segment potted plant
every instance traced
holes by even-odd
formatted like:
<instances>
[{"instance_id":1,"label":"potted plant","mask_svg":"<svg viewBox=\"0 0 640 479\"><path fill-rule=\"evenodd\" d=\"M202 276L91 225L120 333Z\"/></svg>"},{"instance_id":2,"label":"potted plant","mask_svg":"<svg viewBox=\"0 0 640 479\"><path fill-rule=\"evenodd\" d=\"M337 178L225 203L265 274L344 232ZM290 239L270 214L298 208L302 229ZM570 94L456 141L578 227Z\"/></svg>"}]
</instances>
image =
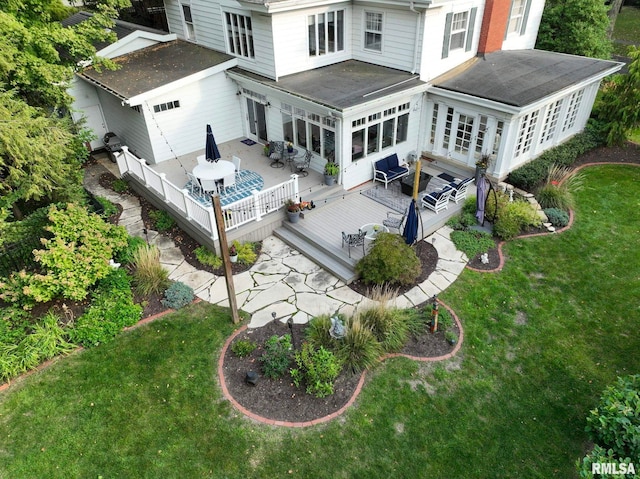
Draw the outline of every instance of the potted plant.
<instances>
[{"instance_id":1,"label":"potted plant","mask_svg":"<svg viewBox=\"0 0 640 479\"><path fill-rule=\"evenodd\" d=\"M299 203L295 203L293 200L289 199L285 203L287 214L289 221L293 223L298 223L301 209Z\"/></svg>"},{"instance_id":2,"label":"potted plant","mask_svg":"<svg viewBox=\"0 0 640 479\"><path fill-rule=\"evenodd\" d=\"M236 263L238 260L238 252L236 247L235 244L231 244L233 245L229 248L229 254L230 260L232 263Z\"/></svg>"},{"instance_id":3,"label":"potted plant","mask_svg":"<svg viewBox=\"0 0 640 479\"><path fill-rule=\"evenodd\" d=\"M485 175L490 165L491 165L492 159L491 155L487 154L488 153L483 153L479 159L475 163L476 168L475 175L475 183L478 184L481 177Z\"/></svg>"},{"instance_id":4,"label":"potted plant","mask_svg":"<svg viewBox=\"0 0 640 479\"><path fill-rule=\"evenodd\" d=\"M268 157L270 153L270 146L268 142L264 144L263 151L264 155Z\"/></svg>"},{"instance_id":5,"label":"potted plant","mask_svg":"<svg viewBox=\"0 0 640 479\"><path fill-rule=\"evenodd\" d=\"M289 153L292 153L294 149L293 144L292 142L287 142L286 146Z\"/></svg>"},{"instance_id":6,"label":"potted plant","mask_svg":"<svg viewBox=\"0 0 640 479\"><path fill-rule=\"evenodd\" d=\"M336 163L332 161L328 161L325 165L324 170L324 180L326 185L330 186L334 184L336 180L337 176L339 172L339 167Z\"/></svg>"}]
</instances>

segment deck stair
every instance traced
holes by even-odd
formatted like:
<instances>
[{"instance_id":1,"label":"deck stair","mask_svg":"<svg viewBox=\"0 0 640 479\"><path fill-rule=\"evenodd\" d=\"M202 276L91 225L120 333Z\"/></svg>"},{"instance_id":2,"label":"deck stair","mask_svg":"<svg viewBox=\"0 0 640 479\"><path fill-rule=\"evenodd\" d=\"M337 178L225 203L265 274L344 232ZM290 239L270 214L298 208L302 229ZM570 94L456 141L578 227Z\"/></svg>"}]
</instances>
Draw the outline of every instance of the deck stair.
<instances>
[{"instance_id":1,"label":"deck stair","mask_svg":"<svg viewBox=\"0 0 640 479\"><path fill-rule=\"evenodd\" d=\"M317 235L300 223L292 223L284 221L281 227L275 229L273 234L287 244L300 252L347 284L353 282L357 277L355 270L356 259L349 257L346 249L344 250L339 249L325 241Z\"/></svg>"}]
</instances>

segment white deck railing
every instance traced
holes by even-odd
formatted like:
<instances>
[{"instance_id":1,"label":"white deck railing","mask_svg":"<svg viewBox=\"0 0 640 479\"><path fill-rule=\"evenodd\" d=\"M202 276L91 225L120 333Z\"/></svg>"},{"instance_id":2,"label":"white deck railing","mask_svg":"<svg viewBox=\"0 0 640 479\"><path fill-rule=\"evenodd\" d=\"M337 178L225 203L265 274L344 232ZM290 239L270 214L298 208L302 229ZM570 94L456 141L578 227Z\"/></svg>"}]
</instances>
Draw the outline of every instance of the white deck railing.
<instances>
[{"instance_id":1,"label":"white deck railing","mask_svg":"<svg viewBox=\"0 0 640 479\"><path fill-rule=\"evenodd\" d=\"M167 180L165 173L158 173L149 167L144 159L139 158L131 153L126 146L122 146L122 153L117 155L117 163L121 175L127 173L135 177L149 189L166 202L182 213L184 217L195 224L210 237L215 240L218 236L215 224L215 216L212 206L205 206L190 195L187 189L180 188ZM252 195L231 204L222 207L225 226L225 230L230 230L253 221L260 221L262 217L283 207L285 201L290 198L297 202L299 197L298 180L297 175L291 175L290 179L282 183L261 191L253 190Z\"/></svg>"}]
</instances>

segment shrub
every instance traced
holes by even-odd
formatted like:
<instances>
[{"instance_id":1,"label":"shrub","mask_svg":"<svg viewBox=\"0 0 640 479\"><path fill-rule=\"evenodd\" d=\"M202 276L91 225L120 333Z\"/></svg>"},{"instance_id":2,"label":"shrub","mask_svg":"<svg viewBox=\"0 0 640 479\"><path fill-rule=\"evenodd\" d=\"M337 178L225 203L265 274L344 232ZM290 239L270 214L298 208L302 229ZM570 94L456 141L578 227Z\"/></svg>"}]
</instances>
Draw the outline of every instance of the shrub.
<instances>
[{"instance_id":1,"label":"shrub","mask_svg":"<svg viewBox=\"0 0 640 479\"><path fill-rule=\"evenodd\" d=\"M553 225L557 227L563 227L569 225L569 215L566 211L555 208L548 208L543 210L549 221Z\"/></svg>"},{"instance_id":2,"label":"shrub","mask_svg":"<svg viewBox=\"0 0 640 479\"><path fill-rule=\"evenodd\" d=\"M289 368L291 357L292 342L290 334L279 337L276 335L271 336L265 343L264 347L265 351L260 359L265 377L276 379L282 377L286 373Z\"/></svg>"},{"instance_id":3,"label":"shrub","mask_svg":"<svg viewBox=\"0 0 640 479\"><path fill-rule=\"evenodd\" d=\"M163 210L153 210L148 214L153 222L153 226L155 230L160 232L164 231L168 231L174 227L176 223L174 219L169 215L169 213Z\"/></svg>"},{"instance_id":4,"label":"shrub","mask_svg":"<svg viewBox=\"0 0 640 479\"><path fill-rule=\"evenodd\" d=\"M234 354L239 357L245 357L249 355L257 348L257 344L255 342L248 340L238 340L232 344L231 349Z\"/></svg>"},{"instance_id":5,"label":"shrub","mask_svg":"<svg viewBox=\"0 0 640 479\"><path fill-rule=\"evenodd\" d=\"M358 317L352 317L347 321L345 338L341 339L338 348L337 355L344 364L354 372L359 372L373 367L379 360L382 350L380 345L370 328L363 325Z\"/></svg>"},{"instance_id":6,"label":"shrub","mask_svg":"<svg viewBox=\"0 0 640 479\"><path fill-rule=\"evenodd\" d=\"M16 344L22 340L26 335L29 329L30 323L30 313L21 308L13 306L10 306L0 309L0 344Z\"/></svg>"},{"instance_id":7,"label":"shrub","mask_svg":"<svg viewBox=\"0 0 640 479\"><path fill-rule=\"evenodd\" d=\"M134 255L137 249L147 244L143 238L136 236L129 236L127 239L127 246L118 252L115 257L115 261L124 264L132 264L134 261Z\"/></svg>"},{"instance_id":8,"label":"shrub","mask_svg":"<svg viewBox=\"0 0 640 479\"><path fill-rule=\"evenodd\" d=\"M204 246L198 246L194 251L194 253L199 262L205 265L211 266L213 268L218 268L222 266L222 258L218 256L206 247Z\"/></svg>"},{"instance_id":9,"label":"shrub","mask_svg":"<svg viewBox=\"0 0 640 479\"><path fill-rule=\"evenodd\" d=\"M111 273L105 278L99 282L92 296L91 304L84 314L76 320L74 328L68 332L71 340L86 347L96 346L111 340L125 327L134 325L140 318L142 310L140 306L133 303L133 295L131 289L131 279L124 269L112 269Z\"/></svg>"},{"instance_id":10,"label":"shrub","mask_svg":"<svg viewBox=\"0 0 640 479\"><path fill-rule=\"evenodd\" d=\"M525 201L516 200L512 202L508 202L505 206L498 210L498 216L494 224L493 232L499 237L504 240L508 240L513 238L519 234L525 228L529 226L538 226L542 223L540 218L531 204Z\"/></svg>"},{"instance_id":11,"label":"shrub","mask_svg":"<svg viewBox=\"0 0 640 479\"><path fill-rule=\"evenodd\" d=\"M123 193L128 191L129 188L127 182L121 179L115 179L112 184L112 188L115 192L119 193Z\"/></svg>"},{"instance_id":12,"label":"shrub","mask_svg":"<svg viewBox=\"0 0 640 479\"><path fill-rule=\"evenodd\" d=\"M296 386L299 387L303 381L306 385L306 392L320 398L325 397L334 393L334 383L342 368L340 360L330 351L322 347L315 349L312 344L305 342L302 346L301 350L296 352L294 358L297 368L291 370L291 375Z\"/></svg>"},{"instance_id":13,"label":"shrub","mask_svg":"<svg viewBox=\"0 0 640 479\"><path fill-rule=\"evenodd\" d=\"M618 378L615 384L606 388L597 407L591 411L588 417L586 430L595 444L593 450L577 463L577 467L580 477L587 478L593 477L591 473L591 464L600 462L613 463L624 463L628 464L640 457L640 375L633 375ZM629 474L624 477L636 477Z\"/></svg>"},{"instance_id":14,"label":"shrub","mask_svg":"<svg viewBox=\"0 0 640 479\"><path fill-rule=\"evenodd\" d=\"M118 209L116 205L106 198L101 196L95 196L95 200L99 203L103 210L100 216L104 218L109 218L109 217L118 213Z\"/></svg>"},{"instance_id":15,"label":"shrub","mask_svg":"<svg viewBox=\"0 0 640 479\"><path fill-rule=\"evenodd\" d=\"M82 300L87 296L89 288L110 272L109 261L115 253L126 246L127 234L124 228L106 223L102 218L75 204L68 204L63 209L53 204L48 211L49 225L45 229L53 235L52 239L45 238L41 240L45 248L33 251L35 259L44 273L30 273L23 271L13 275L4 283L0 284L0 298L8 297L10 301L17 301L23 304L35 302L45 302L60 296L75 300Z\"/></svg>"},{"instance_id":16,"label":"shrub","mask_svg":"<svg viewBox=\"0 0 640 479\"><path fill-rule=\"evenodd\" d=\"M134 282L136 290L140 295L147 296L153 294L159 294L169 286L168 273L163 267L160 262L160 253L158 248L154 245L143 245L134 252Z\"/></svg>"},{"instance_id":17,"label":"shrub","mask_svg":"<svg viewBox=\"0 0 640 479\"><path fill-rule=\"evenodd\" d=\"M421 264L414 251L404 240L401 236L388 233L379 233L369 253L357 263L356 270L360 275L365 283L381 284L385 283L412 284L421 272Z\"/></svg>"},{"instance_id":18,"label":"shrub","mask_svg":"<svg viewBox=\"0 0 640 479\"><path fill-rule=\"evenodd\" d=\"M532 191L542 184L546 177L550 166L554 164L567 167L573 165L579 155L583 154L600 145L600 142L594 129L578 134L563 144L546 151L537 158L511 172L507 178L507 182L526 191Z\"/></svg>"},{"instance_id":19,"label":"shrub","mask_svg":"<svg viewBox=\"0 0 640 479\"><path fill-rule=\"evenodd\" d=\"M246 242L241 244L235 239L232 244L236 249L238 256L238 263L245 264L252 264L256 262L257 256L255 249L256 248L256 244L252 242Z\"/></svg>"},{"instance_id":20,"label":"shrub","mask_svg":"<svg viewBox=\"0 0 640 479\"><path fill-rule=\"evenodd\" d=\"M438 311L438 331L447 331L453 327L453 319L449 311L444 308L440 307ZM431 315L431 308L429 308L428 312L429 318Z\"/></svg>"},{"instance_id":21,"label":"shrub","mask_svg":"<svg viewBox=\"0 0 640 479\"><path fill-rule=\"evenodd\" d=\"M165 292L164 297L160 302L166 307L174 309L179 309L191 303L194 298L194 292L191 287L181 282L173 282Z\"/></svg>"},{"instance_id":22,"label":"shrub","mask_svg":"<svg viewBox=\"0 0 640 479\"><path fill-rule=\"evenodd\" d=\"M470 259L495 247L495 242L490 234L480 231L468 230L470 231L455 231L451 232L450 237L456 248L464 253Z\"/></svg>"},{"instance_id":23,"label":"shrub","mask_svg":"<svg viewBox=\"0 0 640 479\"><path fill-rule=\"evenodd\" d=\"M305 339L316 348L324 347L325 349L334 350L335 348L336 340L329 335L329 331L332 325L331 320L329 315L321 315L311 319L305 329ZM345 323L345 319L343 315L338 315L342 322Z\"/></svg>"}]
</instances>

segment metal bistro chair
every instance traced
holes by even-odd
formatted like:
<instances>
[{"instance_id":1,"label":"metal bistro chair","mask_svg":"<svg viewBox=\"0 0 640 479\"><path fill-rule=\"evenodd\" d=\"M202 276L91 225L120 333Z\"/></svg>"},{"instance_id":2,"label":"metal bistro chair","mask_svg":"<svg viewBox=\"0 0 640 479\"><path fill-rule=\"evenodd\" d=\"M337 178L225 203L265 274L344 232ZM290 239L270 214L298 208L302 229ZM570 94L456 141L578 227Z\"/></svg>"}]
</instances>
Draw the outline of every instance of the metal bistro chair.
<instances>
[{"instance_id":1,"label":"metal bistro chair","mask_svg":"<svg viewBox=\"0 0 640 479\"><path fill-rule=\"evenodd\" d=\"M271 160L270 166L276 168L280 168L284 167L284 163L282 161L284 149L284 141L271 141L270 144L270 153L269 157Z\"/></svg>"},{"instance_id":2,"label":"metal bistro chair","mask_svg":"<svg viewBox=\"0 0 640 479\"><path fill-rule=\"evenodd\" d=\"M197 178L191 173L187 171L187 176L189 181L188 186L189 192L194 196L198 197L202 197L204 193L202 186Z\"/></svg>"},{"instance_id":3,"label":"metal bistro chair","mask_svg":"<svg viewBox=\"0 0 640 479\"><path fill-rule=\"evenodd\" d=\"M308 176L308 171L313 154L310 150L307 150L303 157L295 158L292 165L292 169L295 169L299 175L304 177Z\"/></svg>"},{"instance_id":4,"label":"metal bistro chair","mask_svg":"<svg viewBox=\"0 0 640 479\"><path fill-rule=\"evenodd\" d=\"M382 221L383 225L389 228L397 229L399 233L401 229L406 217L406 213L401 215L401 214L394 211L387 211L387 218Z\"/></svg>"},{"instance_id":5,"label":"metal bistro chair","mask_svg":"<svg viewBox=\"0 0 640 479\"><path fill-rule=\"evenodd\" d=\"M365 239L366 231L360 231L355 234L347 234L344 232L342 232L342 248L347 244L349 253L349 258L351 258L351 247L356 247L361 245L363 249L363 257L365 254Z\"/></svg>"}]
</instances>

